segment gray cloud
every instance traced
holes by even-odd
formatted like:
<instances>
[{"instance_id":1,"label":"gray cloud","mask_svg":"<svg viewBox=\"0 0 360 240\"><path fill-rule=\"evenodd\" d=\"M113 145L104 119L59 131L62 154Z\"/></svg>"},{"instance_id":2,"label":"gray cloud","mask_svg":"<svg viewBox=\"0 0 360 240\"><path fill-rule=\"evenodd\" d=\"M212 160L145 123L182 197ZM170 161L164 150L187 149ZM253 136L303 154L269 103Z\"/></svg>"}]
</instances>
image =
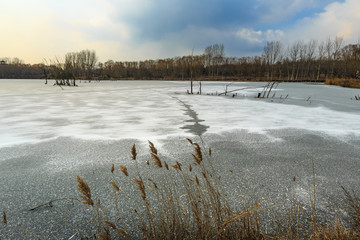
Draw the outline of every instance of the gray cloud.
<instances>
[{"instance_id":1,"label":"gray cloud","mask_svg":"<svg viewBox=\"0 0 360 240\"><path fill-rule=\"evenodd\" d=\"M136 48L144 53L148 52L154 54L153 58L180 55L195 49L201 52L206 46L216 43L224 43L228 55L253 55L261 52L266 41L279 40L285 35L282 29L294 24L308 12L322 12L325 5L335 0L311 0L307 1L297 0L258 0L250 1L228 0L159 0L155 1L143 0L125 0L121 1L107 0L110 7L110 21L120 23L125 26L128 33L128 39L119 38L119 34L106 33L103 28L93 29L92 34L94 38L101 38L101 40L120 40L130 48ZM151 45L152 50L145 50Z\"/></svg>"}]
</instances>

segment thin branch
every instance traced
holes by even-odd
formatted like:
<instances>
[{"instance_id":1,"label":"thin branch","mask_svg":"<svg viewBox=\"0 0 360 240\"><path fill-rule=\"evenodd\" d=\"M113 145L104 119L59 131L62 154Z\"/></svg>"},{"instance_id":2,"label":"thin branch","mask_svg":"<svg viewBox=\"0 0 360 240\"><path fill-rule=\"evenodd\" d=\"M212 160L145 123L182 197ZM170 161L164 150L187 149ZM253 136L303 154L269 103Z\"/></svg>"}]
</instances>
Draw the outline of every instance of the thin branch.
<instances>
[{"instance_id":1,"label":"thin branch","mask_svg":"<svg viewBox=\"0 0 360 240\"><path fill-rule=\"evenodd\" d=\"M44 203L32 208L27 210L28 211L33 211L44 206L47 206L52 207L54 202L59 201L70 200L74 201L75 200L80 202L80 200L75 198L60 198L58 199L54 199L48 202Z\"/></svg>"}]
</instances>

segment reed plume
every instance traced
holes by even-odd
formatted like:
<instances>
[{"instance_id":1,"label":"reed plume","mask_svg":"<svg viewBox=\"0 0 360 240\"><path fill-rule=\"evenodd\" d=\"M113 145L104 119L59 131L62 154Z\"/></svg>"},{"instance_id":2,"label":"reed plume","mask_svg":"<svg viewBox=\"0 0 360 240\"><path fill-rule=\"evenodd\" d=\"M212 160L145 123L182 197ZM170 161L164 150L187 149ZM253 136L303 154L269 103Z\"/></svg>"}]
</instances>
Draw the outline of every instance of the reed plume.
<instances>
[{"instance_id":1,"label":"reed plume","mask_svg":"<svg viewBox=\"0 0 360 240\"><path fill-rule=\"evenodd\" d=\"M78 188L78 192L81 194L79 195L84 201L81 203L89 205L94 205L94 203L91 197L91 191L89 186L84 179L83 179L79 176L77 176Z\"/></svg>"},{"instance_id":2,"label":"reed plume","mask_svg":"<svg viewBox=\"0 0 360 240\"><path fill-rule=\"evenodd\" d=\"M166 161L164 161L164 165L167 170L169 170L169 167Z\"/></svg>"},{"instance_id":3,"label":"reed plume","mask_svg":"<svg viewBox=\"0 0 360 240\"><path fill-rule=\"evenodd\" d=\"M132 159L132 160L136 160L137 155L136 148L135 144L134 143L131 149Z\"/></svg>"},{"instance_id":4,"label":"reed plume","mask_svg":"<svg viewBox=\"0 0 360 240\"><path fill-rule=\"evenodd\" d=\"M127 176L129 175L127 170L126 166L120 164L120 167L121 173L122 171L124 175Z\"/></svg>"},{"instance_id":5,"label":"reed plume","mask_svg":"<svg viewBox=\"0 0 360 240\"><path fill-rule=\"evenodd\" d=\"M136 178L134 179L138 186L138 188L141 193L141 197L145 202L146 196L145 187L143 181L140 179Z\"/></svg>"},{"instance_id":6,"label":"reed plume","mask_svg":"<svg viewBox=\"0 0 360 240\"><path fill-rule=\"evenodd\" d=\"M198 166L201 162L201 160L194 154L192 154L193 157L195 161L195 166L197 164Z\"/></svg>"},{"instance_id":7,"label":"reed plume","mask_svg":"<svg viewBox=\"0 0 360 240\"><path fill-rule=\"evenodd\" d=\"M115 224L113 222L106 220L104 220L104 223L110 227L114 229L116 229L117 228Z\"/></svg>"},{"instance_id":8,"label":"reed plume","mask_svg":"<svg viewBox=\"0 0 360 240\"><path fill-rule=\"evenodd\" d=\"M7 216L5 211L4 210L2 215L3 217L3 222L6 226L7 222Z\"/></svg>"},{"instance_id":9,"label":"reed plume","mask_svg":"<svg viewBox=\"0 0 360 240\"><path fill-rule=\"evenodd\" d=\"M149 145L149 146L151 153L153 153L157 155L158 151L157 153L157 150L154 145L151 141L148 141Z\"/></svg>"},{"instance_id":10,"label":"reed plume","mask_svg":"<svg viewBox=\"0 0 360 240\"><path fill-rule=\"evenodd\" d=\"M153 184L156 189L158 189L158 187L155 181L149 178L148 180Z\"/></svg>"},{"instance_id":11,"label":"reed plume","mask_svg":"<svg viewBox=\"0 0 360 240\"><path fill-rule=\"evenodd\" d=\"M195 178L197 185L200 185L200 182L197 176L195 174Z\"/></svg>"},{"instance_id":12,"label":"reed plume","mask_svg":"<svg viewBox=\"0 0 360 240\"><path fill-rule=\"evenodd\" d=\"M122 235L125 236L129 236L129 234L122 228L116 228L116 231Z\"/></svg>"},{"instance_id":13,"label":"reed plume","mask_svg":"<svg viewBox=\"0 0 360 240\"><path fill-rule=\"evenodd\" d=\"M158 155L153 152L151 152L151 155L153 159L154 165L160 168L162 168L162 164L160 158L157 156Z\"/></svg>"},{"instance_id":14,"label":"reed plume","mask_svg":"<svg viewBox=\"0 0 360 240\"><path fill-rule=\"evenodd\" d=\"M196 156L201 162L203 159L201 149L198 143L194 143Z\"/></svg>"},{"instance_id":15,"label":"reed plume","mask_svg":"<svg viewBox=\"0 0 360 240\"><path fill-rule=\"evenodd\" d=\"M120 191L120 189L116 183L112 181L110 183L116 191Z\"/></svg>"},{"instance_id":16,"label":"reed plume","mask_svg":"<svg viewBox=\"0 0 360 240\"><path fill-rule=\"evenodd\" d=\"M176 161L176 165L177 165L179 170L182 171L182 167L181 169L182 164L180 162Z\"/></svg>"}]
</instances>

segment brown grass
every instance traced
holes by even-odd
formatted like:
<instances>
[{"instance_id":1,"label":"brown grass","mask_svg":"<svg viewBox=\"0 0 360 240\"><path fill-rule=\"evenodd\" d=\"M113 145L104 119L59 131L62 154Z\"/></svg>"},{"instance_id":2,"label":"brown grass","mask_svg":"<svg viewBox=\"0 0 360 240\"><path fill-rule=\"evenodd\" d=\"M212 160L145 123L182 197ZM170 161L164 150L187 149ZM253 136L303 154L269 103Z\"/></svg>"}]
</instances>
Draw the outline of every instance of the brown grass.
<instances>
[{"instance_id":1,"label":"brown grass","mask_svg":"<svg viewBox=\"0 0 360 240\"><path fill-rule=\"evenodd\" d=\"M5 211L4 210L2 214L3 218L3 222L6 226L7 222L7 216Z\"/></svg>"},{"instance_id":2,"label":"brown grass","mask_svg":"<svg viewBox=\"0 0 360 240\"><path fill-rule=\"evenodd\" d=\"M347 205L348 211L352 219L353 228L355 228L359 233L360 231L360 198L353 189L351 192L346 189L342 186L341 187L343 190L347 201Z\"/></svg>"},{"instance_id":3,"label":"brown grass","mask_svg":"<svg viewBox=\"0 0 360 240\"><path fill-rule=\"evenodd\" d=\"M313 180L310 187L314 189L309 191L309 199L312 210L308 215L300 205L296 204L295 197L296 176L292 178L293 186L290 199L290 207L284 219L272 219L273 225L270 232L263 229L264 216L270 216L271 209L261 202L250 202L244 206L231 207L226 198L218 176L212 165L211 150L205 151L199 144L187 139L193 150L192 156L195 164L172 161L170 170L166 161L161 160L153 143L149 142L150 156L153 160L153 164L144 164L144 168L152 170L152 177L144 181L144 174L138 166L136 149L134 144L131 150L131 158L136 161L137 172L133 175L129 174L125 166L120 165L120 170L126 176L113 174L113 179L110 183L114 188L116 219L106 213L111 212L110 206L102 206L98 200L94 205L89 186L82 178L78 177L78 189L83 202L94 210L94 222L97 227L97 238L104 239L136 238L151 239L360 239L360 201L354 192L350 192L343 188L349 207L349 213L354 219L353 228L347 228L340 219L332 224L322 225L317 220L316 205L315 170L313 166ZM119 216L118 201L128 201L137 221L137 226L128 226L119 222ZM142 204L138 204L126 194L126 189L120 189L119 185L123 186L124 181L129 182L128 187L132 187L138 192L137 196ZM139 231L140 235L131 236L130 234Z\"/></svg>"},{"instance_id":4,"label":"brown grass","mask_svg":"<svg viewBox=\"0 0 360 240\"><path fill-rule=\"evenodd\" d=\"M345 87L350 88L360 88L360 79L347 79L333 78L328 78L325 80L325 84L329 85L333 85Z\"/></svg>"}]
</instances>

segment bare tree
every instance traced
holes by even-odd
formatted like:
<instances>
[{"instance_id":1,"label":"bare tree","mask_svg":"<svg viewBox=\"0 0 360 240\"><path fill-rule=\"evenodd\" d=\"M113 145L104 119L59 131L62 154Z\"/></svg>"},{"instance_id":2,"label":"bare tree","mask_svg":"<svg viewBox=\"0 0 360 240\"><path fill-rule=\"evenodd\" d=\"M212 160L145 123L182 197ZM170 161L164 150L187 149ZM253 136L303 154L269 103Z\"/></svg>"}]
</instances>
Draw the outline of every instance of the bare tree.
<instances>
[{"instance_id":1,"label":"bare tree","mask_svg":"<svg viewBox=\"0 0 360 240\"><path fill-rule=\"evenodd\" d=\"M324 58L326 49L325 48L325 44L326 43L322 42L318 45L318 66L317 77L317 81L319 80L320 76L320 74L321 64Z\"/></svg>"},{"instance_id":2,"label":"bare tree","mask_svg":"<svg viewBox=\"0 0 360 240\"><path fill-rule=\"evenodd\" d=\"M263 53L265 60L266 64L268 67L268 80L273 81L274 67L276 63L276 62L280 60L282 55L281 56L282 49L282 45L280 41L270 41L272 42L267 42L266 46L264 48L264 53Z\"/></svg>"},{"instance_id":3,"label":"bare tree","mask_svg":"<svg viewBox=\"0 0 360 240\"><path fill-rule=\"evenodd\" d=\"M310 71L312 66L314 65L313 62L315 57L315 53L317 45L317 41L315 40L310 40L307 44L307 57L306 55L307 60L307 64L308 66L306 74L307 78L313 78L310 75L311 71Z\"/></svg>"},{"instance_id":4,"label":"bare tree","mask_svg":"<svg viewBox=\"0 0 360 240\"><path fill-rule=\"evenodd\" d=\"M295 74L296 66L298 63L299 58L299 54L301 46L302 43L300 41L296 41L288 50L290 58L293 64L291 78L291 80L297 80Z\"/></svg>"},{"instance_id":5,"label":"bare tree","mask_svg":"<svg viewBox=\"0 0 360 240\"><path fill-rule=\"evenodd\" d=\"M208 69L208 75L214 77L215 71L216 68L216 76L220 75L219 74L219 66L221 66L224 62L225 54L224 49L224 45L222 44L215 44L205 48L204 54L205 60L205 68Z\"/></svg>"},{"instance_id":6,"label":"bare tree","mask_svg":"<svg viewBox=\"0 0 360 240\"><path fill-rule=\"evenodd\" d=\"M331 65L333 53L334 46L332 41L330 37L326 40L325 45L325 49L327 60L327 72L326 76L329 77L331 76Z\"/></svg>"}]
</instances>

